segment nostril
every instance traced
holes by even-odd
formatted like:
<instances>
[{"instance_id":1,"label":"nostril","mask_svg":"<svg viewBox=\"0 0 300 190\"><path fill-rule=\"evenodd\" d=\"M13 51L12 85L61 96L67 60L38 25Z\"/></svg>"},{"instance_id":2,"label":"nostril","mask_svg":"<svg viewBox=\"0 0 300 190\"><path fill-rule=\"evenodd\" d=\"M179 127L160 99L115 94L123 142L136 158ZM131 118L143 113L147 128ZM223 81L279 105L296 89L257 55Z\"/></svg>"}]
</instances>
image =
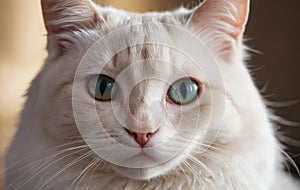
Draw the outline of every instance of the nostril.
<instances>
[{"instance_id":1,"label":"nostril","mask_svg":"<svg viewBox=\"0 0 300 190\"><path fill-rule=\"evenodd\" d=\"M126 128L125 129L127 132L129 134L135 138L135 140L138 136L136 135L138 134L134 132L129 130Z\"/></svg>"},{"instance_id":2,"label":"nostril","mask_svg":"<svg viewBox=\"0 0 300 190\"><path fill-rule=\"evenodd\" d=\"M131 134L135 139L139 137L138 136L136 133L132 132Z\"/></svg>"},{"instance_id":3,"label":"nostril","mask_svg":"<svg viewBox=\"0 0 300 190\"><path fill-rule=\"evenodd\" d=\"M148 138L149 138L154 134L152 133L147 133L146 136Z\"/></svg>"}]
</instances>

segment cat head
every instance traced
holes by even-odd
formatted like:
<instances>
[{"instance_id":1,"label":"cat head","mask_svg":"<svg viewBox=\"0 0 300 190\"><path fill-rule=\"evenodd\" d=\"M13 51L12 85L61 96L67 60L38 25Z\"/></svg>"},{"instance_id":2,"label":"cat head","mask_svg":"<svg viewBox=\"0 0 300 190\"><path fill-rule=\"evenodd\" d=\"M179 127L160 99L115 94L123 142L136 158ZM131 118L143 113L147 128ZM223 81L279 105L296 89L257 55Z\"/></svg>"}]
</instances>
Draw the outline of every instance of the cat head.
<instances>
[{"instance_id":1,"label":"cat head","mask_svg":"<svg viewBox=\"0 0 300 190\"><path fill-rule=\"evenodd\" d=\"M57 139L63 140L80 138L88 144L96 156L112 168L117 173L134 179L147 179L159 176L176 169L185 163L200 160L217 145L228 145L235 141L243 132L242 117L240 112L248 102L257 102L250 97L246 102L243 97L257 92L243 63L245 56L242 40L249 11L249 0L208 0L192 10L181 9L162 13L130 13L112 8L104 8L97 6L90 0L42 0L45 24L48 32L48 57L39 82L39 93L42 98L43 109L47 110L43 118L47 121L44 127Z\"/></svg>"}]
</instances>

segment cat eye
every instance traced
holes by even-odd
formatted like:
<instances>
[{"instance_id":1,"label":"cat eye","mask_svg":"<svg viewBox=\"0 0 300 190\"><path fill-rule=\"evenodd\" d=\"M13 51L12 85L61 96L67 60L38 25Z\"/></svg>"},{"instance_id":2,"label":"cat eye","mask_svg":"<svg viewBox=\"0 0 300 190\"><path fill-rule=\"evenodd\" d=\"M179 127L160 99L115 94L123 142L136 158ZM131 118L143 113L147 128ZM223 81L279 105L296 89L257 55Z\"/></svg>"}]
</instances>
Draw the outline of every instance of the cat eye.
<instances>
[{"instance_id":1,"label":"cat eye","mask_svg":"<svg viewBox=\"0 0 300 190\"><path fill-rule=\"evenodd\" d=\"M174 103L180 105L186 105L194 101L198 96L201 89L201 85L197 82L194 80L190 78L184 78L177 81L172 85L168 91L168 99Z\"/></svg>"},{"instance_id":2,"label":"cat eye","mask_svg":"<svg viewBox=\"0 0 300 190\"><path fill-rule=\"evenodd\" d=\"M96 100L103 101L110 101L116 96L118 92L118 88L113 79L105 75L96 75L92 77L91 78L88 83L88 88L89 92Z\"/></svg>"}]
</instances>

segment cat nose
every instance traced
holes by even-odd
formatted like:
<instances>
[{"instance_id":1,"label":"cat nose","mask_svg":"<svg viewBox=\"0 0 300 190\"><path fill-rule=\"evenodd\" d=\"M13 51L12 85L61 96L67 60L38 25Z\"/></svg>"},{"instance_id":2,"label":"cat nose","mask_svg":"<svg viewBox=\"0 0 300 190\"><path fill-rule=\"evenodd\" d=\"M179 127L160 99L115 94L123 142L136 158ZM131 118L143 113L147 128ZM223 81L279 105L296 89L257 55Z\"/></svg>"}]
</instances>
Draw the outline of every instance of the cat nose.
<instances>
[{"instance_id":1,"label":"cat nose","mask_svg":"<svg viewBox=\"0 0 300 190\"><path fill-rule=\"evenodd\" d=\"M143 148L144 146L157 131L152 132L152 131L146 133L142 133L136 132L126 129L126 130L131 136L135 138L136 142Z\"/></svg>"}]
</instances>

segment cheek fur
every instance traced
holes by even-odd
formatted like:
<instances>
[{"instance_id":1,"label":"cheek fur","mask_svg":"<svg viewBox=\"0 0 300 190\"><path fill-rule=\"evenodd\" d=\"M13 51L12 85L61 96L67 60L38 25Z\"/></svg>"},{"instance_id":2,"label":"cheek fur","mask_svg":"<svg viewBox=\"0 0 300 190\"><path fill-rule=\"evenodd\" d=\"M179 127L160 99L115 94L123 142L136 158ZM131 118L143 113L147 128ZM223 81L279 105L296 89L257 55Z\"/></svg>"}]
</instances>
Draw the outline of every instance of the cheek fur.
<instances>
[{"instance_id":1,"label":"cheek fur","mask_svg":"<svg viewBox=\"0 0 300 190\"><path fill-rule=\"evenodd\" d=\"M233 100L227 99L226 102L226 106L225 111L224 120L219 138L219 141L225 144L230 142L233 141L237 140L237 138L241 135L242 131L247 131L247 129L243 129L243 127L240 114L235 106L232 101Z\"/></svg>"}]
</instances>

